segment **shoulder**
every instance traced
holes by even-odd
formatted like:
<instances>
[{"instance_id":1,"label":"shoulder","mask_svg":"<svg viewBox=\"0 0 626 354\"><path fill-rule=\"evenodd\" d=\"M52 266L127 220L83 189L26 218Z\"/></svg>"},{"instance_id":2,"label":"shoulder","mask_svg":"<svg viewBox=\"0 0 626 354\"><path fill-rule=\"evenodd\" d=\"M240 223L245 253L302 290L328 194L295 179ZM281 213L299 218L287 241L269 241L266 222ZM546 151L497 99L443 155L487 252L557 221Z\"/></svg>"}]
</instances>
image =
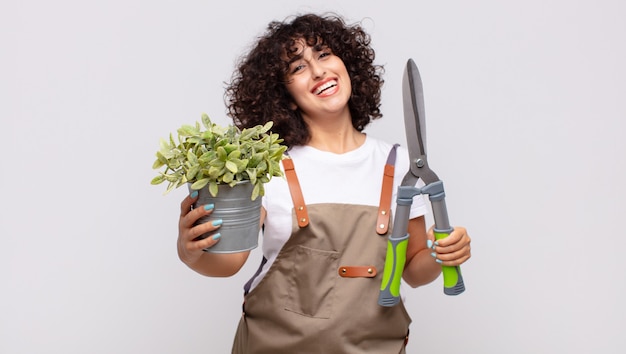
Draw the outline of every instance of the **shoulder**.
<instances>
[{"instance_id":1,"label":"shoulder","mask_svg":"<svg viewBox=\"0 0 626 354\"><path fill-rule=\"evenodd\" d=\"M409 156L408 149L401 144L397 143L391 143L374 137L368 136L367 142L370 146L370 153L375 156L385 156L385 160L389 155L395 145L395 164L396 168L409 166Z\"/></svg>"},{"instance_id":2,"label":"shoulder","mask_svg":"<svg viewBox=\"0 0 626 354\"><path fill-rule=\"evenodd\" d=\"M376 149L382 151L389 152L397 144L397 151L403 154L408 154L407 148L403 145L399 143L393 143L368 135L366 140L366 144L368 144L372 149Z\"/></svg>"},{"instance_id":3,"label":"shoulder","mask_svg":"<svg viewBox=\"0 0 626 354\"><path fill-rule=\"evenodd\" d=\"M365 145L371 147L369 148L376 149L386 151L390 151L394 144L388 142L372 136L370 135L366 135Z\"/></svg>"}]
</instances>

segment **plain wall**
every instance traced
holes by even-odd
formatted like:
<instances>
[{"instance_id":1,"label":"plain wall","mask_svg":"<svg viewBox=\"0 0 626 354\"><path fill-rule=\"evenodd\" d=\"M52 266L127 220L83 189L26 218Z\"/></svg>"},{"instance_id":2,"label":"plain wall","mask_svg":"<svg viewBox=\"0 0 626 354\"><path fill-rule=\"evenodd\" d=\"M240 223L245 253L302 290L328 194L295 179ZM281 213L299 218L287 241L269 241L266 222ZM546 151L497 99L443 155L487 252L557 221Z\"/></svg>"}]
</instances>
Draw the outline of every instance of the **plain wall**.
<instances>
[{"instance_id":1,"label":"plain wall","mask_svg":"<svg viewBox=\"0 0 626 354\"><path fill-rule=\"evenodd\" d=\"M408 353L621 353L625 345L626 310L625 239L622 224L626 194L625 151L626 3L618 0L442 1L343 0L297 1L45 1L11 0L0 3L0 353L228 353L240 313L243 284L257 266L261 250L255 250L242 273L227 279L203 278L178 261L175 246L182 188L163 197L165 187L148 184L156 172L151 169L159 139L206 112L217 122L226 122L223 89L238 59L271 20L281 20L291 13L337 11L351 22L360 21L371 34L377 62L386 66L382 109L386 117L366 129L369 134L394 142L405 143L401 98L401 75L408 57L417 61L424 83L430 164L446 184L448 210L453 224L466 226L473 239L472 259L462 267L468 291L456 298L443 295L441 278L428 286L406 292L413 321Z\"/></svg>"}]
</instances>

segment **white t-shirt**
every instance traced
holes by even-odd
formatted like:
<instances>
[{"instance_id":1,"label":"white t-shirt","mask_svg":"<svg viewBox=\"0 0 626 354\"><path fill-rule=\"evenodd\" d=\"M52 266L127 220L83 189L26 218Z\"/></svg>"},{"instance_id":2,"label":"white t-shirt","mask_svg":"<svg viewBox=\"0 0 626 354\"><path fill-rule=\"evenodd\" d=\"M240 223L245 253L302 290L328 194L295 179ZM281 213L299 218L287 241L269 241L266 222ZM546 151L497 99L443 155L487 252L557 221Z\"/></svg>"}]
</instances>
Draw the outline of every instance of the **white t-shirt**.
<instances>
[{"instance_id":1,"label":"white t-shirt","mask_svg":"<svg viewBox=\"0 0 626 354\"><path fill-rule=\"evenodd\" d=\"M287 152L293 161L296 173L301 187L304 200L307 205L323 203L335 203L379 206L384 167L392 145L383 141L367 136L364 144L355 150L342 154L337 154L319 150L309 146L295 146ZM265 193L262 203L267 212L262 239L262 252L267 261L260 273L253 281L251 289L258 284L272 264L282 247L290 237L292 228L292 213L293 203L286 179L275 176L265 187ZM395 212L397 188L409 169L409 158L407 149L401 146L397 150L392 201L392 212ZM427 205L423 196L416 196L411 207L410 219L427 214ZM423 185L420 179L419 184Z\"/></svg>"}]
</instances>

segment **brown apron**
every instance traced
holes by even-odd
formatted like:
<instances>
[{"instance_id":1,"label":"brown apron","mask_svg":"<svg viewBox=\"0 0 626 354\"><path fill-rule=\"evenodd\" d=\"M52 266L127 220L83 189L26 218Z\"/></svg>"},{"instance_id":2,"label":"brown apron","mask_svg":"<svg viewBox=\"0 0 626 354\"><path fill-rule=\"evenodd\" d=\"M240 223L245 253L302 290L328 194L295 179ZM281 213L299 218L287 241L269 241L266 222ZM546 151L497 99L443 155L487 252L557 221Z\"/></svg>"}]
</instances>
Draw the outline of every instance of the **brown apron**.
<instances>
[{"instance_id":1,"label":"brown apron","mask_svg":"<svg viewBox=\"0 0 626 354\"><path fill-rule=\"evenodd\" d=\"M402 303L392 307L384 307L377 304L386 253L387 238L393 181L394 148L387 162L379 207L372 206L341 204L323 204L305 205L291 160L284 160L285 172L294 203L292 234L259 284L245 296L244 309L234 342L232 353L239 354L319 353L324 354L371 353L405 353L405 347L411 320Z\"/></svg>"}]
</instances>

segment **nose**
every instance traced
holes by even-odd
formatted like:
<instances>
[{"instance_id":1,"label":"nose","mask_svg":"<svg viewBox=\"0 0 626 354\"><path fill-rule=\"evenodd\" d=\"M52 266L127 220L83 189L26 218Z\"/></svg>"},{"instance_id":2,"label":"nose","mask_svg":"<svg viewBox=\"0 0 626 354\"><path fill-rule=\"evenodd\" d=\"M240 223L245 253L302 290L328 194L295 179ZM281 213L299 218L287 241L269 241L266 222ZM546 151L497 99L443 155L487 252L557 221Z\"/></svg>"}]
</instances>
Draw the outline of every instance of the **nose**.
<instances>
[{"instance_id":1,"label":"nose","mask_svg":"<svg viewBox=\"0 0 626 354\"><path fill-rule=\"evenodd\" d=\"M312 61L309 65L313 79L319 79L324 77L326 73L326 72L322 65L314 61Z\"/></svg>"}]
</instances>

